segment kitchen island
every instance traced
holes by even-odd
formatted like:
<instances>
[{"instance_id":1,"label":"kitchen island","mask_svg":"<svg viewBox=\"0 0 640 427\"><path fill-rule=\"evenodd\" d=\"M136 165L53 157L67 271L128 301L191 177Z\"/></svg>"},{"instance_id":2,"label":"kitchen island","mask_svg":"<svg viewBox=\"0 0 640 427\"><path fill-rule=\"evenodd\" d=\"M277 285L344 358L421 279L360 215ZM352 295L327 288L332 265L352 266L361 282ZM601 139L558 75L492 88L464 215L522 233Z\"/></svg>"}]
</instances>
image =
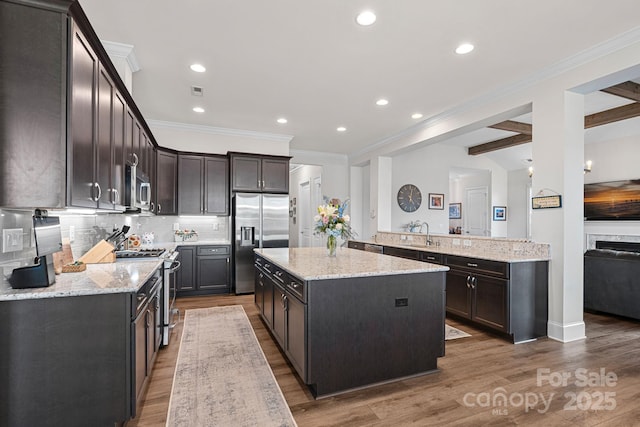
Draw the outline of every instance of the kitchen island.
<instances>
[{"instance_id":1,"label":"kitchen island","mask_svg":"<svg viewBox=\"0 0 640 427\"><path fill-rule=\"evenodd\" d=\"M437 371L437 357L444 356L445 277L448 267L339 247L337 257L328 257L325 248L272 248L255 250L256 280L256 303L263 320L304 382L316 397L323 397L363 387Z\"/></svg>"}]
</instances>

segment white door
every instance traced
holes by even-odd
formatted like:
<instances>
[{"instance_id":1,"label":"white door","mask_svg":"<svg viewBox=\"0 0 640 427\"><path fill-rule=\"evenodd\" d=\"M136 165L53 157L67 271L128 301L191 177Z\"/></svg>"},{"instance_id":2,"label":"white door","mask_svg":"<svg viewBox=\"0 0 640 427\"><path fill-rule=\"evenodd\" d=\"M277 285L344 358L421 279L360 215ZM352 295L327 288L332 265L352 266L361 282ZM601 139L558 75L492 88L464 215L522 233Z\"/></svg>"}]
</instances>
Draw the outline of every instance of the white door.
<instances>
[{"instance_id":1,"label":"white door","mask_svg":"<svg viewBox=\"0 0 640 427\"><path fill-rule=\"evenodd\" d=\"M490 235L488 208L488 191L487 187L481 187L477 188L470 188L466 189L466 211L464 216L464 228L463 233L465 234L481 236L486 236Z\"/></svg>"},{"instance_id":2,"label":"white door","mask_svg":"<svg viewBox=\"0 0 640 427\"><path fill-rule=\"evenodd\" d=\"M300 233L299 247L308 247L312 246L313 230L313 218L314 214L311 213L310 206L311 200L310 185L310 181L300 182L297 204L294 208L298 208L296 214L298 221Z\"/></svg>"}]
</instances>

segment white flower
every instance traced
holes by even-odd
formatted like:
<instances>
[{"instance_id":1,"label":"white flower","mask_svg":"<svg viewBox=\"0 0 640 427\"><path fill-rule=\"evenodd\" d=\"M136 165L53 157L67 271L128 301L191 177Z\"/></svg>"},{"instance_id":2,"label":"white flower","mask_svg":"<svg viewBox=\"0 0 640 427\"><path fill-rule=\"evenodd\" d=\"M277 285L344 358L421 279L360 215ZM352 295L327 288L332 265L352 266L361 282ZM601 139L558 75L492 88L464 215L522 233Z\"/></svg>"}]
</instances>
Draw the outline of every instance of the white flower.
<instances>
[{"instance_id":1,"label":"white flower","mask_svg":"<svg viewBox=\"0 0 640 427\"><path fill-rule=\"evenodd\" d=\"M349 222L350 220L350 216L348 215L344 215L343 218L345 222Z\"/></svg>"},{"instance_id":2,"label":"white flower","mask_svg":"<svg viewBox=\"0 0 640 427\"><path fill-rule=\"evenodd\" d=\"M335 228L338 230L342 230L343 226L341 223L337 223L339 224L336 224Z\"/></svg>"},{"instance_id":3,"label":"white flower","mask_svg":"<svg viewBox=\"0 0 640 427\"><path fill-rule=\"evenodd\" d=\"M321 220L321 216L319 215L315 215L314 218L314 222L317 222Z\"/></svg>"}]
</instances>

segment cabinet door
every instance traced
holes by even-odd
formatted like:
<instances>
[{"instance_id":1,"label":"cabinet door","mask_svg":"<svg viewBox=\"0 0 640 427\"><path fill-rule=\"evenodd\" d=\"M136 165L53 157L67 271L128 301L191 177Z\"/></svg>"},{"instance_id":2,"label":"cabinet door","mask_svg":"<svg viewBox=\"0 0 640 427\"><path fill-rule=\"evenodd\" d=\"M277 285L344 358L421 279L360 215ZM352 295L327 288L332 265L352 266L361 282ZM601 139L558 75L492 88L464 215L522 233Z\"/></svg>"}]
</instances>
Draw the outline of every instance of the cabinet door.
<instances>
[{"instance_id":1,"label":"cabinet door","mask_svg":"<svg viewBox=\"0 0 640 427\"><path fill-rule=\"evenodd\" d=\"M94 171L95 155L94 151L95 131L95 102L98 65L97 57L85 39L79 32L75 31L73 37L71 73L71 132L72 136L71 183L71 206L94 208L97 206L97 191Z\"/></svg>"},{"instance_id":2,"label":"cabinet door","mask_svg":"<svg viewBox=\"0 0 640 427\"><path fill-rule=\"evenodd\" d=\"M135 373L134 377L135 383L135 401L139 401L140 394L146 377L147 356L146 352L147 346L147 312L145 311L141 312L134 322L134 333Z\"/></svg>"},{"instance_id":3,"label":"cabinet door","mask_svg":"<svg viewBox=\"0 0 640 427\"><path fill-rule=\"evenodd\" d=\"M306 331L306 326L305 305L296 298L288 294L287 299L287 318L286 341L286 353L301 378L305 381L306 369L306 345L305 341Z\"/></svg>"},{"instance_id":4,"label":"cabinet door","mask_svg":"<svg viewBox=\"0 0 640 427\"><path fill-rule=\"evenodd\" d=\"M263 281L264 286L263 291L264 295L263 299L264 301L264 318L270 329L273 325L274 311L274 286L273 282L266 275Z\"/></svg>"},{"instance_id":5,"label":"cabinet door","mask_svg":"<svg viewBox=\"0 0 640 427\"><path fill-rule=\"evenodd\" d=\"M98 185L98 193L96 196L98 199L98 208L103 209L114 209L112 190L111 179L112 172L111 168L112 162L112 127L113 123L112 112L114 86L111 81L106 70L100 65L98 75L97 98L97 128L96 153L97 159L95 173Z\"/></svg>"},{"instance_id":6,"label":"cabinet door","mask_svg":"<svg viewBox=\"0 0 640 427\"><path fill-rule=\"evenodd\" d=\"M125 137L126 131L125 127L126 107L126 103L120 94L115 91L113 99L113 150L112 173L112 190L111 199L116 209L122 209L124 204L125 163Z\"/></svg>"},{"instance_id":7,"label":"cabinet door","mask_svg":"<svg viewBox=\"0 0 640 427\"><path fill-rule=\"evenodd\" d=\"M197 256L197 277L198 289L203 290L213 290L219 293L229 293L229 271L230 259L227 257L219 257Z\"/></svg>"},{"instance_id":8,"label":"cabinet door","mask_svg":"<svg viewBox=\"0 0 640 427\"><path fill-rule=\"evenodd\" d=\"M157 154L156 193L156 201L157 199L156 213L163 215L173 215L177 213L177 154L158 149Z\"/></svg>"},{"instance_id":9,"label":"cabinet door","mask_svg":"<svg viewBox=\"0 0 640 427\"><path fill-rule=\"evenodd\" d=\"M479 275L474 275L472 279L473 295L473 307L472 320L501 331L508 332L508 280Z\"/></svg>"},{"instance_id":10,"label":"cabinet door","mask_svg":"<svg viewBox=\"0 0 640 427\"><path fill-rule=\"evenodd\" d=\"M205 208L204 213L214 215L229 215L229 209L228 169L228 159L225 157L205 157L205 184L204 191L205 201Z\"/></svg>"},{"instance_id":11,"label":"cabinet door","mask_svg":"<svg viewBox=\"0 0 640 427\"><path fill-rule=\"evenodd\" d=\"M134 156L135 152L134 147L134 131L136 119L135 119L132 111L127 108L125 119L125 160L126 164L130 165L134 165L138 161L137 156L138 155Z\"/></svg>"},{"instance_id":12,"label":"cabinet door","mask_svg":"<svg viewBox=\"0 0 640 427\"><path fill-rule=\"evenodd\" d=\"M471 319L471 291L467 284L471 276L469 273L459 270L451 269L447 272L446 283L446 311L467 318Z\"/></svg>"},{"instance_id":13,"label":"cabinet door","mask_svg":"<svg viewBox=\"0 0 640 427\"><path fill-rule=\"evenodd\" d=\"M155 348L155 324L157 313L153 299L149 305L146 315L146 323L147 327L146 332L146 374L148 377L151 373L153 360L155 353L154 346Z\"/></svg>"},{"instance_id":14,"label":"cabinet door","mask_svg":"<svg viewBox=\"0 0 640 427\"><path fill-rule=\"evenodd\" d=\"M285 349L286 310L287 298L283 290L278 286L274 286L273 313L273 321L272 330L276 339L282 348Z\"/></svg>"},{"instance_id":15,"label":"cabinet door","mask_svg":"<svg viewBox=\"0 0 640 427\"><path fill-rule=\"evenodd\" d=\"M202 183L203 165L203 157L190 155L178 155L178 212L184 215L193 214L198 215L203 213L203 187Z\"/></svg>"},{"instance_id":16,"label":"cabinet door","mask_svg":"<svg viewBox=\"0 0 640 427\"><path fill-rule=\"evenodd\" d=\"M140 150L141 127L139 123L135 117L133 117L132 138L132 155L134 160L134 164L136 164L136 174L145 174L144 167L142 161L142 156Z\"/></svg>"},{"instance_id":17,"label":"cabinet door","mask_svg":"<svg viewBox=\"0 0 640 427\"><path fill-rule=\"evenodd\" d=\"M192 291L196 289L195 259L195 247L185 246L179 248L181 266L177 273L177 291Z\"/></svg>"},{"instance_id":18,"label":"cabinet door","mask_svg":"<svg viewBox=\"0 0 640 427\"><path fill-rule=\"evenodd\" d=\"M256 156L234 156L231 157L232 165L232 187L233 191L261 191L262 187L262 170L261 172L262 165L261 158Z\"/></svg>"},{"instance_id":19,"label":"cabinet door","mask_svg":"<svg viewBox=\"0 0 640 427\"><path fill-rule=\"evenodd\" d=\"M278 159L264 158L262 161L262 191L276 193L289 193L289 159Z\"/></svg>"}]
</instances>

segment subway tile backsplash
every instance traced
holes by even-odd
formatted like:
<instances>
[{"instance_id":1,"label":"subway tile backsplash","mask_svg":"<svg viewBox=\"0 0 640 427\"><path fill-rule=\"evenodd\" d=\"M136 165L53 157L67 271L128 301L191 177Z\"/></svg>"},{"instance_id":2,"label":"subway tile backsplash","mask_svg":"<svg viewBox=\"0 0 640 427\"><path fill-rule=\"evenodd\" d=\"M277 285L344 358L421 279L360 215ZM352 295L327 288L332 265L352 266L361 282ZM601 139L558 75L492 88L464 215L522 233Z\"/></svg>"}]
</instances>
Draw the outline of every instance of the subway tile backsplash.
<instances>
[{"instance_id":1,"label":"subway tile backsplash","mask_svg":"<svg viewBox=\"0 0 640 427\"><path fill-rule=\"evenodd\" d=\"M74 215L49 212L50 216L60 216L62 238L67 240L70 236L70 230L73 226L74 241L70 244L76 260L98 242L111 234L114 229L128 224L131 228L127 235L136 234L141 236L145 233L154 233L154 246L160 246L165 243L174 241L174 224L178 224L178 228L198 231L198 241L230 241L230 217L162 216L148 216L120 214ZM15 267L32 264L36 253L32 220L33 211L20 211L0 209L0 229L7 229L23 228L23 250L9 253L0 252L0 267Z\"/></svg>"}]
</instances>

